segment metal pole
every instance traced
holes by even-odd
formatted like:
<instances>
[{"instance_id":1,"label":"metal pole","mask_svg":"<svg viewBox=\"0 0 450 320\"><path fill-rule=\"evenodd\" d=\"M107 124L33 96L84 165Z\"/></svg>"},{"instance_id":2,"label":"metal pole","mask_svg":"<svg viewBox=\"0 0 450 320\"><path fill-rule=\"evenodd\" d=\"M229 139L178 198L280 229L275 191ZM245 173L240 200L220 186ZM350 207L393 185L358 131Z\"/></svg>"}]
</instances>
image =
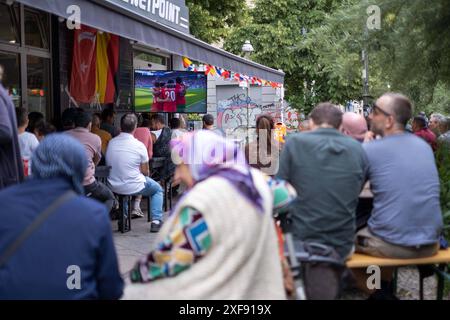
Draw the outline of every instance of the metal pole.
<instances>
[{"instance_id":1,"label":"metal pole","mask_svg":"<svg viewBox=\"0 0 450 320\"><path fill-rule=\"evenodd\" d=\"M249 133L250 125L249 120L250 122L249 115L249 84L247 81L247 86L246 90L247 94L247 99L246 103L247 107L247 133L246 142L248 145L249 141Z\"/></svg>"},{"instance_id":2,"label":"metal pole","mask_svg":"<svg viewBox=\"0 0 450 320\"><path fill-rule=\"evenodd\" d=\"M366 113L370 110L367 110L370 108L369 103L370 94L369 93L369 66L368 47L367 42L368 44L368 32L367 25L365 25L364 34L364 49L362 50L363 72L363 112L366 117Z\"/></svg>"}]
</instances>

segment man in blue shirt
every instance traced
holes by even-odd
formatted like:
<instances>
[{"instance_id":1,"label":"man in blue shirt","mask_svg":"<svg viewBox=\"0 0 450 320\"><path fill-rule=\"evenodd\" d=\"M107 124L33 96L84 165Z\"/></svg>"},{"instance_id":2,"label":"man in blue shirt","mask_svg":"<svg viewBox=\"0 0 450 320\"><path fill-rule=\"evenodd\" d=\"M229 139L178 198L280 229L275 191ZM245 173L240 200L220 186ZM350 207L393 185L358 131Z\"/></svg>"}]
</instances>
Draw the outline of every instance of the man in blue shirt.
<instances>
[{"instance_id":1,"label":"man in blue shirt","mask_svg":"<svg viewBox=\"0 0 450 320\"><path fill-rule=\"evenodd\" d=\"M108 213L104 205L96 201L84 198L82 183L87 164L84 148L78 141L68 135L52 134L44 139L34 153L32 160L33 178L19 185L13 186L0 192L0 273L0 299L119 299L123 291L123 281L119 272ZM24 231L53 203L70 190L74 191L72 197L60 204L4 261L5 253Z\"/></svg>"},{"instance_id":2,"label":"man in blue shirt","mask_svg":"<svg viewBox=\"0 0 450 320\"><path fill-rule=\"evenodd\" d=\"M382 139L372 141L363 145L368 158L368 177L374 197L374 207L368 222L368 227L358 232L356 250L370 255L394 258L417 258L431 256L437 253L439 236L443 225L439 196L440 190L439 179L434 157L431 147L421 139L414 135L405 133L405 125L412 115L412 106L408 98L399 94L390 93L382 96L377 101L370 116L373 135L382 137Z\"/></svg>"}]
</instances>

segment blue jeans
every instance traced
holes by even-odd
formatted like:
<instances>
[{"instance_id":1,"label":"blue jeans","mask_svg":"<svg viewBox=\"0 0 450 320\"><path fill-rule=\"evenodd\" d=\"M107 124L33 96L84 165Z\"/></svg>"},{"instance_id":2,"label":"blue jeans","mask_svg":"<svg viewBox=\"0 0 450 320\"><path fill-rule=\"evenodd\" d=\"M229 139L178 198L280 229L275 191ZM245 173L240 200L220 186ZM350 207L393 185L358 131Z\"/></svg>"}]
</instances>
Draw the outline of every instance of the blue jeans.
<instances>
[{"instance_id":1,"label":"blue jeans","mask_svg":"<svg viewBox=\"0 0 450 320\"><path fill-rule=\"evenodd\" d=\"M163 217L162 207L163 205L163 199L164 195L163 190L159 183L148 177L146 177L145 187L139 192L133 195L134 196L140 195L150 197L151 199L150 201L152 220L157 220L162 221Z\"/></svg>"}]
</instances>

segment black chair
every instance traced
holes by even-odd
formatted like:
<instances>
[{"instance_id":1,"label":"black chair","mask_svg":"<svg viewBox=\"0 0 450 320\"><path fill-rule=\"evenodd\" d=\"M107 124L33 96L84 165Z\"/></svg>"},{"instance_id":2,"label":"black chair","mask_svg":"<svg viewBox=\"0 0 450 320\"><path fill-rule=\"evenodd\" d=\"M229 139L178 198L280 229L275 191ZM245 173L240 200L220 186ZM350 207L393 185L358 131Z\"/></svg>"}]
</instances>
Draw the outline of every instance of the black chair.
<instances>
[{"instance_id":1,"label":"black chair","mask_svg":"<svg viewBox=\"0 0 450 320\"><path fill-rule=\"evenodd\" d=\"M150 161L151 178L156 181L159 181L163 189L164 194L163 203L164 211L168 211L168 202L170 202L170 208L172 204L171 193L171 184L172 176L167 178L161 178L161 170L163 170L165 165L166 159L165 157L153 157ZM150 218L150 212L149 214L149 220Z\"/></svg>"},{"instance_id":2,"label":"black chair","mask_svg":"<svg viewBox=\"0 0 450 320\"><path fill-rule=\"evenodd\" d=\"M119 205L120 217L118 223L118 228L121 233L125 233L131 231L131 203L132 197L131 195L127 195L115 194L115 196L117 196L119 200ZM128 206L128 210L125 210L125 204L129 205Z\"/></svg>"},{"instance_id":3,"label":"black chair","mask_svg":"<svg viewBox=\"0 0 450 320\"><path fill-rule=\"evenodd\" d=\"M97 181L101 182L106 185L107 185L107 179L109 176L111 170L111 166L97 166L95 169L95 173L94 175L97 180Z\"/></svg>"}]
</instances>

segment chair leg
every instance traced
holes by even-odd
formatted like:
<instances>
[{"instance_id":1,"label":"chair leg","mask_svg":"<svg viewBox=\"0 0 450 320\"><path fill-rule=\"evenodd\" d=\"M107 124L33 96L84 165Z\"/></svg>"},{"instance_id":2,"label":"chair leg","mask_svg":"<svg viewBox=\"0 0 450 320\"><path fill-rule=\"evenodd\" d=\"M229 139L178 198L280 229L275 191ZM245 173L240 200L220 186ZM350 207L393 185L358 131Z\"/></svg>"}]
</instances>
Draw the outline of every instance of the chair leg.
<instances>
[{"instance_id":1,"label":"chair leg","mask_svg":"<svg viewBox=\"0 0 450 320\"><path fill-rule=\"evenodd\" d=\"M152 221L151 220L151 214L150 201L151 203L150 197L147 197L147 206L148 216L147 214L148 222Z\"/></svg>"},{"instance_id":2,"label":"chair leg","mask_svg":"<svg viewBox=\"0 0 450 320\"><path fill-rule=\"evenodd\" d=\"M124 198L119 196L119 212L120 210L119 230L121 233L125 233L126 214L125 209L125 200Z\"/></svg>"},{"instance_id":3,"label":"chair leg","mask_svg":"<svg viewBox=\"0 0 450 320\"><path fill-rule=\"evenodd\" d=\"M397 266L394 270L393 280L392 282L392 286L391 288L392 292L390 292L394 295L396 295L397 290L398 274L398 269Z\"/></svg>"},{"instance_id":4,"label":"chair leg","mask_svg":"<svg viewBox=\"0 0 450 320\"><path fill-rule=\"evenodd\" d=\"M419 271L419 298L420 300L424 300L424 277L422 273L422 272Z\"/></svg>"},{"instance_id":5,"label":"chair leg","mask_svg":"<svg viewBox=\"0 0 450 320\"><path fill-rule=\"evenodd\" d=\"M127 228L127 232L130 231L131 231L131 211L132 211L131 207L132 203L132 197L130 196L128 196L128 208L127 217L128 223Z\"/></svg>"}]
</instances>

